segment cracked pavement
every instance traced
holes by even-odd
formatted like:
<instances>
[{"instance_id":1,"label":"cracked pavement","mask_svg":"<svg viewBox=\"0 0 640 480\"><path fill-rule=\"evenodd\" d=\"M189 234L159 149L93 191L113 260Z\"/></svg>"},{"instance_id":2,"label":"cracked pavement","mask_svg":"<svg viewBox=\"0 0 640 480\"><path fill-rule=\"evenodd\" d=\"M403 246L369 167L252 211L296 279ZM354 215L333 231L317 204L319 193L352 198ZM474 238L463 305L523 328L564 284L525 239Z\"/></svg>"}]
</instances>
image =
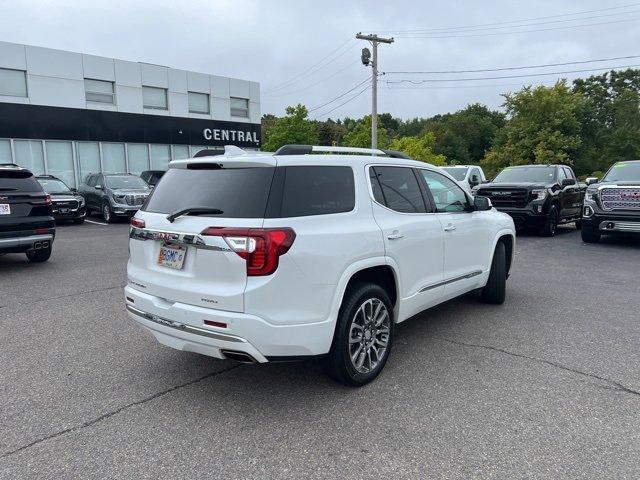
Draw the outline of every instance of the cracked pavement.
<instances>
[{"instance_id":1,"label":"cracked pavement","mask_svg":"<svg viewBox=\"0 0 640 480\"><path fill-rule=\"evenodd\" d=\"M563 227L556 238L518 237L515 265L504 306L482 305L470 296L444 304L398 326L394 351L379 381L357 391L329 382L316 363L245 366L172 350L161 346L127 319L122 300L127 252L127 224L61 226L50 263L30 266L21 256L0 256L0 443L0 479L119 478L576 478L639 478L640 447L640 290L636 280L640 259L640 241L623 240L585 246L571 227Z\"/></svg>"}]
</instances>

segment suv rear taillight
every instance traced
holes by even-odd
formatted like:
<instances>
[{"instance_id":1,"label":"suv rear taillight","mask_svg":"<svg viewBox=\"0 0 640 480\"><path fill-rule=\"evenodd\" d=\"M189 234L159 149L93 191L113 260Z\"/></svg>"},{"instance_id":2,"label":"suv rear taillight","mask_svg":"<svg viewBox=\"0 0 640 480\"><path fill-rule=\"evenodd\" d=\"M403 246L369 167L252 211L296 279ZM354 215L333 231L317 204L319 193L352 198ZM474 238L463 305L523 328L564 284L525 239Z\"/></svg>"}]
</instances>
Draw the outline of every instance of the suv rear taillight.
<instances>
[{"instance_id":1,"label":"suv rear taillight","mask_svg":"<svg viewBox=\"0 0 640 480\"><path fill-rule=\"evenodd\" d=\"M287 252L294 242L296 235L292 228L275 228L271 229L253 228L210 227L202 231L201 235L208 236L221 236L231 249L242 258L246 260L247 276L260 276L269 275L276 271L279 261L279 257Z\"/></svg>"},{"instance_id":2,"label":"suv rear taillight","mask_svg":"<svg viewBox=\"0 0 640 480\"><path fill-rule=\"evenodd\" d=\"M141 219L134 217L132 217L130 221L130 223L131 227L138 228L145 228L145 221Z\"/></svg>"}]
</instances>

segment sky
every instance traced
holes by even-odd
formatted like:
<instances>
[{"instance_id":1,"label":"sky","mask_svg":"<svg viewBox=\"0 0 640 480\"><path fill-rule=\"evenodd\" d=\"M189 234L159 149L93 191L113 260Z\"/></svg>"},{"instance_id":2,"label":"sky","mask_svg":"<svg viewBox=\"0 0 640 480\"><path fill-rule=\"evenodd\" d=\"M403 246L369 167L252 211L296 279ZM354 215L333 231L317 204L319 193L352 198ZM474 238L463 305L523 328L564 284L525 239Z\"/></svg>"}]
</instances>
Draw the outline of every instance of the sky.
<instances>
[{"instance_id":1,"label":"sky","mask_svg":"<svg viewBox=\"0 0 640 480\"><path fill-rule=\"evenodd\" d=\"M640 65L640 57L564 66L488 72L411 74L393 72L479 70L573 62L640 55L640 2L587 0L541 0L435 1L401 0L390 1L308 0L153 0L95 2L84 0L0 0L0 40L164 65L177 68L261 82L261 112L282 115L287 106L303 103L310 109L310 118L360 117L371 112L370 68L361 65L360 50L371 45L353 38L358 31L394 37L394 44L379 46L379 110L406 119L456 111L476 101L497 109L504 103L501 94L532 84L551 84L559 78L573 79L603 70L522 78L472 79Z\"/></svg>"}]
</instances>

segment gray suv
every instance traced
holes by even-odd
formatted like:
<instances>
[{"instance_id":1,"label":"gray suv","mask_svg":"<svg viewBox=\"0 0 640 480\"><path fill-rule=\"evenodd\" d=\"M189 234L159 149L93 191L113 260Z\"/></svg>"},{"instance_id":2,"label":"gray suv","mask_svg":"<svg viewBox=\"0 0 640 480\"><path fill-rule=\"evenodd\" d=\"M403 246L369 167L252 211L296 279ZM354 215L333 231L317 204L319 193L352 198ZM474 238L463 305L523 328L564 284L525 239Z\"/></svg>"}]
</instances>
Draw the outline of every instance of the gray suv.
<instances>
[{"instance_id":1,"label":"gray suv","mask_svg":"<svg viewBox=\"0 0 640 480\"><path fill-rule=\"evenodd\" d=\"M146 182L136 175L121 173L117 174L88 174L77 191L85 198L87 217L94 211L100 211L105 222L111 223L116 216L133 216L146 200L151 190Z\"/></svg>"}]
</instances>

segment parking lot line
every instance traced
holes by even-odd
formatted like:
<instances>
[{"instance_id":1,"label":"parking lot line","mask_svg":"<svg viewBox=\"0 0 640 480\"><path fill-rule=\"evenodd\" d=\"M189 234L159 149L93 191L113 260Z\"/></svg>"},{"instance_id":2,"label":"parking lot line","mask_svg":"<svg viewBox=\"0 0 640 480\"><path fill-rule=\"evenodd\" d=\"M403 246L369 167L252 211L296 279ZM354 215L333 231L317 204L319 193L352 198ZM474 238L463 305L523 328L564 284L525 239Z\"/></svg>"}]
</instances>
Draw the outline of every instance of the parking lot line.
<instances>
[{"instance_id":1,"label":"parking lot line","mask_svg":"<svg viewBox=\"0 0 640 480\"><path fill-rule=\"evenodd\" d=\"M85 219L85 223L86 222L97 225L105 226L109 225L108 224L95 221L91 220Z\"/></svg>"}]
</instances>

